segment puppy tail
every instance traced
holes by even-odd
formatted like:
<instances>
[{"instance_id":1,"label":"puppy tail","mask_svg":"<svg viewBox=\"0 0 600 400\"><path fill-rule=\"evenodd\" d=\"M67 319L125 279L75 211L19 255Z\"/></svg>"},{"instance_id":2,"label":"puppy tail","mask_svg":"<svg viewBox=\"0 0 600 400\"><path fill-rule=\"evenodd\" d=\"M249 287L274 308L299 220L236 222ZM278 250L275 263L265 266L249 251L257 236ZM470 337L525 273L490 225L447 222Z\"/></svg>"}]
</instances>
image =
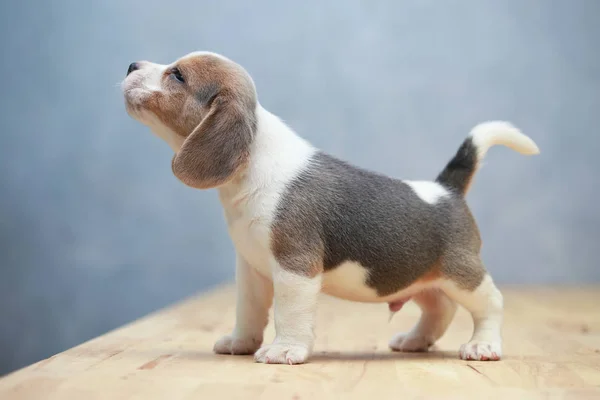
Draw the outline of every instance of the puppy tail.
<instances>
[{"instance_id":1,"label":"puppy tail","mask_svg":"<svg viewBox=\"0 0 600 400\"><path fill-rule=\"evenodd\" d=\"M472 180L475 173L478 169L485 155L490 148L495 145L504 145L522 154L529 155L534 155L539 153L539 149L532 139L522 133L510 123L502 121L490 121L479 124L473 128L456 153L436 179L437 182L446 187L459 193L464 196L468 191Z\"/></svg>"}]
</instances>

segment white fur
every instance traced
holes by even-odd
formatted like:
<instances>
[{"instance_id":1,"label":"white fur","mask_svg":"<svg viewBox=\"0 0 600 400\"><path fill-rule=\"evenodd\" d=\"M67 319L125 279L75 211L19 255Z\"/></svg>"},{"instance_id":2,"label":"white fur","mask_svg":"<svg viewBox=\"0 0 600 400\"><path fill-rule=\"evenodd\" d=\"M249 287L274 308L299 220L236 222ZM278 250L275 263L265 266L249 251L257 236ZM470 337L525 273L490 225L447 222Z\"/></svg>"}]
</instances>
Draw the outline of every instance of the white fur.
<instances>
[{"instance_id":1,"label":"white fur","mask_svg":"<svg viewBox=\"0 0 600 400\"><path fill-rule=\"evenodd\" d=\"M219 196L224 209L230 235L240 256L262 276L273 279L274 291L276 338L272 344L263 345L255 354L256 361L267 363L303 363L311 354L313 342L314 312L319 291L349 300L365 302L391 302L416 296L423 309L422 318L411 332L396 336L389 345L396 350L409 351L423 351L444 332L453 316L455 308L454 302L444 295L434 296L431 291L442 289L454 300L463 305L473 314L475 329L472 340L461 348L460 357L465 358L491 358L502 355L499 334L502 306L494 299L502 298L488 276L478 289L472 293L460 289L452 282L437 280L417 283L396 293L383 297L378 296L375 290L367 285L368 271L358 263L347 262L330 271L310 279L283 270L277 264L270 250L270 227L275 215L276 207L286 187L308 166L310 158L317 151L310 144L298 136L277 117L258 106L258 130L251 150L250 163L245 175L219 188ZM267 303L261 302L257 308L238 303L236 330L215 345L234 350L251 348L261 338L257 332L264 322L261 316ZM447 190L435 182L421 181L406 181L422 200L432 205L448 195ZM249 299L250 285L238 280L238 299ZM487 145L482 136L476 133L477 140ZM239 327L245 323L250 325L245 331Z\"/></svg>"},{"instance_id":2,"label":"white fur","mask_svg":"<svg viewBox=\"0 0 600 400\"><path fill-rule=\"evenodd\" d=\"M310 157L314 154L315 150L310 144L298 136L277 117L258 106L257 111L258 123L256 136L251 148L250 163L244 176L219 188L219 197L224 209L230 235L238 252L254 267L266 276L271 276L270 227L275 215L277 205L282 194L291 181L295 179L308 165Z\"/></svg>"},{"instance_id":3,"label":"white fur","mask_svg":"<svg viewBox=\"0 0 600 400\"><path fill-rule=\"evenodd\" d=\"M477 125L471 130L470 135L478 151L478 160L481 161L492 146L497 145L504 145L520 153L528 155L539 154L539 148L532 139L525 135L518 129L508 122L502 121L488 121Z\"/></svg>"},{"instance_id":4,"label":"white fur","mask_svg":"<svg viewBox=\"0 0 600 400\"><path fill-rule=\"evenodd\" d=\"M270 279L261 275L258 271L251 267L239 254L236 261L236 285L237 289L236 310L236 324L232 334L221 339L215 344L214 351L221 354L253 354L262 343L264 330L268 321L268 313L272 303L273 295L273 285Z\"/></svg>"},{"instance_id":5,"label":"white fur","mask_svg":"<svg viewBox=\"0 0 600 400\"><path fill-rule=\"evenodd\" d=\"M128 75L126 79L122 81L121 87L127 102L127 110L132 117L145 124L145 122L138 113L139 109L138 106L145 98L155 92L160 92L163 90L161 84L161 77L167 67L166 65L147 62L140 62L140 68Z\"/></svg>"},{"instance_id":6,"label":"white fur","mask_svg":"<svg viewBox=\"0 0 600 400\"><path fill-rule=\"evenodd\" d=\"M224 209L230 235L238 252L259 274L270 277L273 281L274 291L276 338L272 344L263 346L255 355L257 361L267 363L285 363L296 364L305 362L312 350L314 310L316 306L317 295L321 289L321 275L311 279L299 276L283 270L279 267L270 250L270 228L280 198L286 188L308 165L309 161L315 150L309 143L299 137L278 118L258 105L257 110L258 123L256 136L251 148L250 163L243 176L219 188L219 197ZM244 285L238 285L238 298L243 297ZM236 318L248 320L243 309ZM247 342L249 337L238 339Z\"/></svg>"},{"instance_id":7,"label":"white fur","mask_svg":"<svg viewBox=\"0 0 600 400\"><path fill-rule=\"evenodd\" d=\"M445 293L438 289L425 290L415 296L414 301L418 304L422 311L421 317L412 330L406 333L400 333L393 337L389 344L390 348L397 351L406 351L410 352L421 351L425 351L443 335L453 319L456 309L456 303L449 298Z\"/></svg>"},{"instance_id":8,"label":"white fur","mask_svg":"<svg viewBox=\"0 0 600 400\"><path fill-rule=\"evenodd\" d=\"M147 97L156 92L161 92L163 89L161 85L161 77L165 70L169 66L146 62L140 63L142 67L129 75L122 83L122 88L127 101L127 111L132 117L148 127L157 136L167 142L174 152L178 152L184 142L184 138L174 132L168 127L153 113L139 106Z\"/></svg>"},{"instance_id":9,"label":"white fur","mask_svg":"<svg viewBox=\"0 0 600 400\"><path fill-rule=\"evenodd\" d=\"M432 205L436 204L439 199L445 197L449 195L449 193L443 186L436 182L432 181L416 181L404 180L403 182L410 186L413 191L425 202Z\"/></svg>"},{"instance_id":10,"label":"white fur","mask_svg":"<svg viewBox=\"0 0 600 400\"><path fill-rule=\"evenodd\" d=\"M197 57L199 56L208 55L218 58L225 61L232 62L234 62L233 61L221 54L213 52L207 51L195 51L189 53L180 59L184 60Z\"/></svg>"},{"instance_id":11,"label":"white fur","mask_svg":"<svg viewBox=\"0 0 600 400\"><path fill-rule=\"evenodd\" d=\"M273 363L300 364L306 361L312 351L314 339L314 321L318 296L321 289L322 274L312 278L297 275L281 268L273 259L274 311L276 337L272 344L265 345L256 352L255 359L260 362L267 363Z\"/></svg>"},{"instance_id":12,"label":"white fur","mask_svg":"<svg viewBox=\"0 0 600 400\"><path fill-rule=\"evenodd\" d=\"M258 362L295 364L305 362L312 351L314 320L317 298L320 291L349 300L368 302L389 302L402 301L413 296L423 310L422 318L411 332L396 336L389 345L396 350L409 351L423 350L443 334L454 314L455 301L467 308L473 316L475 329L471 341L461 347L460 356L467 359L481 359L499 357L501 352L500 326L502 319L502 296L488 275L474 292L462 290L452 282L441 279L416 283L396 293L383 297L378 296L375 290L367 285L368 271L358 263L346 262L331 271L309 278L281 269L270 249L271 227L281 196L293 180L306 169L316 149L297 135L278 118L258 105L256 110L257 130L250 151L249 164L243 172L218 189L230 235L237 251L236 277L237 285L236 325L232 333L215 343L215 351L221 353L245 354L253 352L261 345L270 305L274 299L276 338L272 344L264 345L254 354ZM147 96L161 89L160 76L168 66L144 62L143 68L130 74L122 85L129 113L136 119L147 125L177 153L184 141L163 124L158 117L136 106ZM539 150L533 141L508 123L495 121L477 125L470 133L477 150L479 162L491 146L501 144L525 154L537 154ZM405 181L424 202L433 205L449 194L445 188L433 181ZM213 53L191 53L190 57L206 54L228 59Z\"/></svg>"},{"instance_id":13,"label":"white fur","mask_svg":"<svg viewBox=\"0 0 600 400\"><path fill-rule=\"evenodd\" d=\"M437 287L441 281L434 280L416 283L409 287L387 296L379 296L374 288L366 285L368 277L368 270L363 267L358 263L349 261L343 263L332 270L328 271L323 274L323 292L336 297L351 301L366 302L391 302L401 299L409 298L423 290Z\"/></svg>"},{"instance_id":14,"label":"white fur","mask_svg":"<svg viewBox=\"0 0 600 400\"><path fill-rule=\"evenodd\" d=\"M354 301L373 301L378 298L376 291L372 288L364 285L368 278L368 271L358 263L348 261L329 271L323 274L323 292L336 297Z\"/></svg>"},{"instance_id":15,"label":"white fur","mask_svg":"<svg viewBox=\"0 0 600 400\"><path fill-rule=\"evenodd\" d=\"M471 313L474 324L474 330L473 335L470 341L461 347L459 354L462 359L484 360L499 359L502 354L502 346L501 329L503 317L503 297L500 291L496 288L490 275L486 275L480 284L474 291L470 291L459 288L453 281L445 281L442 288L447 295L465 308Z\"/></svg>"}]
</instances>

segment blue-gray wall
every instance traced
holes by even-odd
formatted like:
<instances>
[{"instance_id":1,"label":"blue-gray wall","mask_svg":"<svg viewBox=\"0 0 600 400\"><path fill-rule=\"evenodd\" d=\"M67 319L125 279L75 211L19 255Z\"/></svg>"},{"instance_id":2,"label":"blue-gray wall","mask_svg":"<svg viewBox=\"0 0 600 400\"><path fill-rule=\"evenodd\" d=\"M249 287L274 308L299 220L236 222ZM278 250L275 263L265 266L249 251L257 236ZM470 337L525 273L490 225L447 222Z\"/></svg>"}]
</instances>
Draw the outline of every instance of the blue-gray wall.
<instances>
[{"instance_id":1,"label":"blue-gray wall","mask_svg":"<svg viewBox=\"0 0 600 400\"><path fill-rule=\"evenodd\" d=\"M141 1L19 0L0 3L1 78L0 105L0 374L74 345L167 304L232 278L234 257L215 191L201 192L185 187L170 174L170 148L126 115L118 85L131 61L145 59L166 63L192 50L217 50L244 65L256 80L261 102L316 145L354 163L402 178L434 178L475 123L492 118L510 119L536 140L543 152L533 159L499 148L492 151L468 197L484 236L484 259L500 283L564 283L600 281L596 249L600 238L599 198L600 48L600 0L330 1Z\"/></svg>"}]
</instances>

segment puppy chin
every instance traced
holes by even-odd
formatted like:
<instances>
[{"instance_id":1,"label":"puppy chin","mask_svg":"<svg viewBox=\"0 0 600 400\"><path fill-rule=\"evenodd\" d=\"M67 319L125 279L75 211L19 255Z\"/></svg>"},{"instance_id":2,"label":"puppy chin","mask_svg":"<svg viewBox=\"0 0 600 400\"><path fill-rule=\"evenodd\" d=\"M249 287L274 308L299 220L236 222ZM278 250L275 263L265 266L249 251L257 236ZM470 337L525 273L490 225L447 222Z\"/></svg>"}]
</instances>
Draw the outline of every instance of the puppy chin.
<instances>
[{"instance_id":1,"label":"puppy chin","mask_svg":"<svg viewBox=\"0 0 600 400\"><path fill-rule=\"evenodd\" d=\"M131 117L139 122L144 122L140 120L140 107L134 103L129 99L127 95L125 97L125 107L128 114Z\"/></svg>"},{"instance_id":2,"label":"puppy chin","mask_svg":"<svg viewBox=\"0 0 600 400\"><path fill-rule=\"evenodd\" d=\"M150 113L142 106L139 103L130 101L126 97L125 101L126 111L130 117L148 127L151 127L151 118L149 116Z\"/></svg>"},{"instance_id":3,"label":"puppy chin","mask_svg":"<svg viewBox=\"0 0 600 400\"><path fill-rule=\"evenodd\" d=\"M125 80L122 84L122 89L127 113L133 118L143 123L143 121L141 120L144 109L143 105L145 101L150 94L150 92L137 86L132 85Z\"/></svg>"}]
</instances>

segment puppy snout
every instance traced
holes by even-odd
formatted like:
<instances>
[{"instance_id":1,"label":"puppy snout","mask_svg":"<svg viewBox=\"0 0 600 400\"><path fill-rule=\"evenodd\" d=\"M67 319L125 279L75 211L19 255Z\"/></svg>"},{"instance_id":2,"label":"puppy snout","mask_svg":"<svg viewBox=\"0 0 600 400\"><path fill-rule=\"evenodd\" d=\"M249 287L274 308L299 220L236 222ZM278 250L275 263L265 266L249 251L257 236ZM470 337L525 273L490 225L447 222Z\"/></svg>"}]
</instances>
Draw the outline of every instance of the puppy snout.
<instances>
[{"instance_id":1,"label":"puppy snout","mask_svg":"<svg viewBox=\"0 0 600 400\"><path fill-rule=\"evenodd\" d=\"M127 76L132 73L132 72L137 70L140 69L140 65L138 62L134 62L130 64L127 71Z\"/></svg>"}]
</instances>

